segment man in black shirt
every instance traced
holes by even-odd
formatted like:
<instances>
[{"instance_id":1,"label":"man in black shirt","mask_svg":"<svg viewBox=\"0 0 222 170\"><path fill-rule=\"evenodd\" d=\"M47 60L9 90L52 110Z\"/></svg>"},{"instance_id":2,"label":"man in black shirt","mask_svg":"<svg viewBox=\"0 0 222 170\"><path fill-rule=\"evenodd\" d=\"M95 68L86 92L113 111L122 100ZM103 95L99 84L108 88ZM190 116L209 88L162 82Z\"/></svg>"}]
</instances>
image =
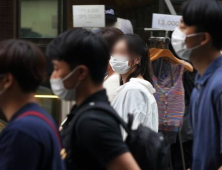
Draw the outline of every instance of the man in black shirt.
<instances>
[{"instance_id":1,"label":"man in black shirt","mask_svg":"<svg viewBox=\"0 0 222 170\"><path fill-rule=\"evenodd\" d=\"M115 170L137 170L139 168L132 156L123 140L118 122L109 113L93 109L82 113L77 122L73 122L73 120L80 109L88 106L93 105L97 102L102 102L109 104L108 99L102 85L109 58L110 58L106 44L101 38L90 32L82 29L71 30L64 33L59 36L48 46L46 54L50 57L54 65L54 70L51 77L51 86L54 93L62 99L75 101L76 103L68 117L66 122L63 126L62 134L64 146L65 146L67 155L66 160L67 170L87 170L91 169L100 170L104 169Z\"/></svg>"}]
</instances>

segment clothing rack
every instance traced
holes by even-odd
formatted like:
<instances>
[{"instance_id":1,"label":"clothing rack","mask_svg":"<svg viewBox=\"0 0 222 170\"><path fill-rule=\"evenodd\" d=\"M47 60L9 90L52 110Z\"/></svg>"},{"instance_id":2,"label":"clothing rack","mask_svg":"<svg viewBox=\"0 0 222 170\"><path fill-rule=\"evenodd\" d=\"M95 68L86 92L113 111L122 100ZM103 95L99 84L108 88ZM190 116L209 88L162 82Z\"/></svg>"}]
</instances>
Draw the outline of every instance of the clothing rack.
<instances>
[{"instance_id":1,"label":"clothing rack","mask_svg":"<svg viewBox=\"0 0 222 170\"><path fill-rule=\"evenodd\" d=\"M151 35L149 39L149 42L153 43L154 46L158 44L157 42L163 42L164 46L161 46L165 49L169 49L169 45L171 40L168 35L169 33L169 31L174 31L172 30L168 30L156 29L146 28L143 30L148 31L152 32L151 33ZM182 162L183 170L186 170L184 154L183 145L181 134L181 128L179 128L178 131L178 138L180 147ZM153 36L153 32L155 31L165 31L165 37L157 37ZM172 68L170 65L170 73L171 81L171 85L174 86L173 75ZM161 59L160 65L160 69L158 77L159 80L162 71L163 63L163 59ZM170 169L172 170L172 161L170 158ZM169 61L170 63L170 58Z\"/></svg>"}]
</instances>

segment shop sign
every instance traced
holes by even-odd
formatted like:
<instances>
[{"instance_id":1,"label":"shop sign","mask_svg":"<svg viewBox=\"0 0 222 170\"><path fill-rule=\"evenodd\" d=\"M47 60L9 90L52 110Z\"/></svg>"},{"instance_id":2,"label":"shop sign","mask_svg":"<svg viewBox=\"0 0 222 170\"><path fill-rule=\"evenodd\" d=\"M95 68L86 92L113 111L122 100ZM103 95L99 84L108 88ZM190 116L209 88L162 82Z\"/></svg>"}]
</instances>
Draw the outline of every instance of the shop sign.
<instances>
[{"instance_id":1,"label":"shop sign","mask_svg":"<svg viewBox=\"0 0 222 170\"><path fill-rule=\"evenodd\" d=\"M95 27L105 27L105 6L103 5L74 5L73 8L73 26L76 27L92 28Z\"/></svg>"},{"instance_id":2,"label":"shop sign","mask_svg":"<svg viewBox=\"0 0 222 170\"><path fill-rule=\"evenodd\" d=\"M177 27L179 26L182 16L177 15L173 15L157 14L153 14L152 27L152 28L159 29L169 30L173 30Z\"/></svg>"}]
</instances>

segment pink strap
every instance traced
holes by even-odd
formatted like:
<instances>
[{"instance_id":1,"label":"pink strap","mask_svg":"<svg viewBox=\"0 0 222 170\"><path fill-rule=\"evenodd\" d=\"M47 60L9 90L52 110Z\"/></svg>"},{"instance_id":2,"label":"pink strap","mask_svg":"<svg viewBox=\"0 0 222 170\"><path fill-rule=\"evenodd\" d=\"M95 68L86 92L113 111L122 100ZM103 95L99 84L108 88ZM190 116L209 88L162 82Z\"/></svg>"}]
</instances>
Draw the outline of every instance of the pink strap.
<instances>
[{"instance_id":1,"label":"pink strap","mask_svg":"<svg viewBox=\"0 0 222 170\"><path fill-rule=\"evenodd\" d=\"M27 112L26 112L20 115L20 117L19 115L17 119L24 118L22 117L29 116L35 116L41 118L43 120L51 127L55 134L59 143L60 151L62 148L60 137L58 132L54 124L47 118L43 115L37 112L33 111L29 111Z\"/></svg>"}]
</instances>

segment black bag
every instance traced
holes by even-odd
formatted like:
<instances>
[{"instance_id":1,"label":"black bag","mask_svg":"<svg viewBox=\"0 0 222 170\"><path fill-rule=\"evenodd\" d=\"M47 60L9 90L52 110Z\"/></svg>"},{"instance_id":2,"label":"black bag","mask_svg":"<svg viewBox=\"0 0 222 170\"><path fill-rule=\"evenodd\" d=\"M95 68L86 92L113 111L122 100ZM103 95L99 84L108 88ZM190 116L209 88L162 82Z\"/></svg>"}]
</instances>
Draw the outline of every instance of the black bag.
<instances>
[{"instance_id":1,"label":"black bag","mask_svg":"<svg viewBox=\"0 0 222 170\"><path fill-rule=\"evenodd\" d=\"M142 125L139 126L137 130L131 130L131 129L133 122L133 115L129 114L128 116L129 120L129 123L127 124L123 121L112 107L108 104L104 102L98 102L94 103L90 103L86 106L85 106L78 111L77 112L71 122L71 124L75 127L78 122L79 124L78 120L81 116L83 114L87 111L90 110L102 110L112 115L125 130L128 134L127 138L125 142L136 161L142 170L163 170L167 169L169 161L169 149L168 145L165 144L163 137L159 134L153 131L149 128ZM70 161L71 159L71 155L72 151L71 150L67 156ZM70 145L72 145L71 140L70 141Z\"/></svg>"}]
</instances>

